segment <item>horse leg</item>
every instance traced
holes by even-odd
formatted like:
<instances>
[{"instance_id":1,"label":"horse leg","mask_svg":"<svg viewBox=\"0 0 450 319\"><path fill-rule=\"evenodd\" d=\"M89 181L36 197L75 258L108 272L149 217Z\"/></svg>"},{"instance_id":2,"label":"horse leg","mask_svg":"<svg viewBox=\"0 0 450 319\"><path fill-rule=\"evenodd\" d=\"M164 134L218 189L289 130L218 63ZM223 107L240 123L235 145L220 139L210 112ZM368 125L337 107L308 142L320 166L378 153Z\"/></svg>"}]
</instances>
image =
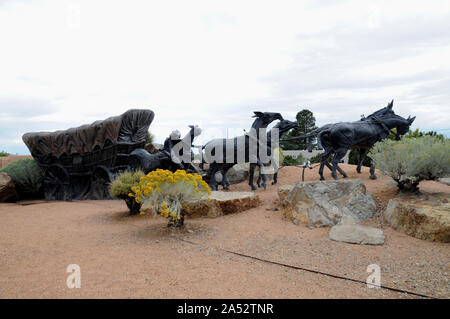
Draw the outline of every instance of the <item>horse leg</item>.
<instances>
[{"instance_id":1,"label":"horse leg","mask_svg":"<svg viewBox=\"0 0 450 319\"><path fill-rule=\"evenodd\" d=\"M372 161L370 168L370 179L377 179L377 177L375 173L375 166L373 162Z\"/></svg>"},{"instance_id":2,"label":"horse leg","mask_svg":"<svg viewBox=\"0 0 450 319\"><path fill-rule=\"evenodd\" d=\"M209 185L212 191L214 191L218 190L218 186L217 182L215 178L215 175L218 170L217 164L215 163L211 163L209 168L208 170L208 174L210 178L210 183Z\"/></svg>"},{"instance_id":3,"label":"horse leg","mask_svg":"<svg viewBox=\"0 0 450 319\"><path fill-rule=\"evenodd\" d=\"M321 156L321 162L319 170L320 180L325 180L324 176L323 175L324 166L326 165L330 168L328 163L327 160L332 151L332 149L331 147L327 147L324 152Z\"/></svg>"},{"instance_id":4,"label":"horse leg","mask_svg":"<svg viewBox=\"0 0 450 319\"><path fill-rule=\"evenodd\" d=\"M254 176L254 172L256 167L256 165L255 163L251 163L250 165L249 180L249 187L250 185L252 190L256 190L257 188L253 183Z\"/></svg>"},{"instance_id":5,"label":"horse leg","mask_svg":"<svg viewBox=\"0 0 450 319\"><path fill-rule=\"evenodd\" d=\"M271 160L271 162L273 166L274 170L274 174L272 184L273 185L277 183L277 180L279 168L275 160Z\"/></svg>"},{"instance_id":6,"label":"horse leg","mask_svg":"<svg viewBox=\"0 0 450 319\"><path fill-rule=\"evenodd\" d=\"M345 155L348 149L346 148L339 148L335 153L335 154L332 161L333 166L332 169L332 176L335 180L339 180L338 179L336 172L336 171L339 167L338 165L340 161ZM341 171L345 174L344 177L347 177L344 171L343 170Z\"/></svg>"},{"instance_id":7,"label":"horse leg","mask_svg":"<svg viewBox=\"0 0 450 319\"><path fill-rule=\"evenodd\" d=\"M338 166L337 169L337 171L344 177L342 178L346 178L348 177L344 170ZM330 171L334 170L333 169L332 165L327 161L325 164Z\"/></svg>"},{"instance_id":8,"label":"horse leg","mask_svg":"<svg viewBox=\"0 0 450 319\"><path fill-rule=\"evenodd\" d=\"M362 164L364 161L366 156L367 150L362 148L360 148L359 151L359 156L360 154L359 159L357 169L356 169L359 174L361 173L361 168Z\"/></svg>"},{"instance_id":9,"label":"horse leg","mask_svg":"<svg viewBox=\"0 0 450 319\"><path fill-rule=\"evenodd\" d=\"M221 170L222 178L222 184L223 190L229 190L230 183L228 177L227 178L227 173L229 168L225 168Z\"/></svg>"},{"instance_id":10,"label":"horse leg","mask_svg":"<svg viewBox=\"0 0 450 319\"><path fill-rule=\"evenodd\" d=\"M262 175L261 172L262 174L261 170L259 170L259 174L256 182L257 183L257 187L260 188L261 186Z\"/></svg>"},{"instance_id":11,"label":"horse leg","mask_svg":"<svg viewBox=\"0 0 450 319\"><path fill-rule=\"evenodd\" d=\"M259 160L258 159L259 172L260 172L259 176L261 176L263 181L262 185L264 189L266 189L267 183L266 184L267 178L265 172L265 168L261 161Z\"/></svg>"}]
</instances>

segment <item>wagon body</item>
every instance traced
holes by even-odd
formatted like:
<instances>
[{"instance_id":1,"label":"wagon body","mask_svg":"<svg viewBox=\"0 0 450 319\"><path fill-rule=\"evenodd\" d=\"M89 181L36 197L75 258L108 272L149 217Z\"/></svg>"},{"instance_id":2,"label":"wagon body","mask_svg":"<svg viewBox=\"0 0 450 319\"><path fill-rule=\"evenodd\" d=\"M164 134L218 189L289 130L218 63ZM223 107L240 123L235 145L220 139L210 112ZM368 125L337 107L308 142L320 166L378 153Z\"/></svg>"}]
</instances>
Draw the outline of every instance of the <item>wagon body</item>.
<instances>
[{"instance_id":1,"label":"wagon body","mask_svg":"<svg viewBox=\"0 0 450 319\"><path fill-rule=\"evenodd\" d=\"M132 109L121 115L67 130L51 132L25 133L22 138L42 171L44 178L44 191L46 200L100 199L106 199L110 198L108 189L109 183L113 180L117 173L127 168L129 155L133 150L145 147L146 135L149 127L154 117L154 113L150 110L144 110Z\"/></svg>"}]
</instances>

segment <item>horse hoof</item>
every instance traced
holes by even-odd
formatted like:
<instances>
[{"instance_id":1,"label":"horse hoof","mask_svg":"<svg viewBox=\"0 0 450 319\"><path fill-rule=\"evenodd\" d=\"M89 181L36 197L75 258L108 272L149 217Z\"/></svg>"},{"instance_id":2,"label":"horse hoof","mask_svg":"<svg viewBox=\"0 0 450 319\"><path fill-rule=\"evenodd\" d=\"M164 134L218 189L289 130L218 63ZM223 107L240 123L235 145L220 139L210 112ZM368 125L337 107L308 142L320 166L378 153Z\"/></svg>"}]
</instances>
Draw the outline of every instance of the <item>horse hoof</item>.
<instances>
[{"instance_id":1,"label":"horse hoof","mask_svg":"<svg viewBox=\"0 0 450 319\"><path fill-rule=\"evenodd\" d=\"M343 175L343 178L348 178L348 176L347 175Z\"/></svg>"},{"instance_id":2,"label":"horse hoof","mask_svg":"<svg viewBox=\"0 0 450 319\"><path fill-rule=\"evenodd\" d=\"M265 191L266 189L266 184L263 184L263 187Z\"/></svg>"},{"instance_id":3,"label":"horse hoof","mask_svg":"<svg viewBox=\"0 0 450 319\"><path fill-rule=\"evenodd\" d=\"M322 175L320 178L321 181L325 180L325 179Z\"/></svg>"},{"instance_id":4,"label":"horse hoof","mask_svg":"<svg viewBox=\"0 0 450 319\"><path fill-rule=\"evenodd\" d=\"M251 185L251 189L253 190L257 190L257 187L253 185Z\"/></svg>"},{"instance_id":5,"label":"horse hoof","mask_svg":"<svg viewBox=\"0 0 450 319\"><path fill-rule=\"evenodd\" d=\"M378 178L377 177L376 175L372 175L371 174L370 179L374 180Z\"/></svg>"}]
</instances>

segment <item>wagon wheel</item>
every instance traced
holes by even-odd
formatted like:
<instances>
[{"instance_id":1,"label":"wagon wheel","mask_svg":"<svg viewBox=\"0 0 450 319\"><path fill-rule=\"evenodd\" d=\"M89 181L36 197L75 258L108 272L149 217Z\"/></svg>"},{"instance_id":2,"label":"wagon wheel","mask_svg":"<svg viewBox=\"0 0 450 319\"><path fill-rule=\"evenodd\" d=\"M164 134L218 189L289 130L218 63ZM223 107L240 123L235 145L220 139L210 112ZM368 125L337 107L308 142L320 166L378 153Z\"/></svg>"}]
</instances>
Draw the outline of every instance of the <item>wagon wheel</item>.
<instances>
[{"instance_id":1,"label":"wagon wheel","mask_svg":"<svg viewBox=\"0 0 450 319\"><path fill-rule=\"evenodd\" d=\"M91 184L90 199L110 199L112 198L109 192L109 185L114 180L114 176L109 169L105 166L101 165L96 167L92 173L91 178Z\"/></svg>"},{"instance_id":2,"label":"wagon wheel","mask_svg":"<svg viewBox=\"0 0 450 319\"><path fill-rule=\"evenodd\" d=\"M62 200L66 201L72 199L72 195L70 189L70 177L67 171L62 165L58 164L53 164L47 168L44 174L44 181L45 199L50 201L53 200Z\"/></svg>"}]
</instances>

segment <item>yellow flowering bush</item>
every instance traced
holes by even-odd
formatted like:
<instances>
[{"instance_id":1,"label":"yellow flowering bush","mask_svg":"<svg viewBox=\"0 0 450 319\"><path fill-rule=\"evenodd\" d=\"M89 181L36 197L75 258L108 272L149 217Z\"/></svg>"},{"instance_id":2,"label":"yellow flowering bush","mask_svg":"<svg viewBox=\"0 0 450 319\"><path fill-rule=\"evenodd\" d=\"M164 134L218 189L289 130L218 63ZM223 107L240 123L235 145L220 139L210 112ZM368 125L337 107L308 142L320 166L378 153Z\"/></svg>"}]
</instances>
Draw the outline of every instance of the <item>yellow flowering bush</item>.
<instances>
[{"instance_id":1,"label":"yellow flowering bush","mask_svg":"<svg viewBox=\"0 0 450 319\"><path fill-rule=\"evenodd\" d=\"M154 213L169 219L169 226L173 225L178 226L183 225L184 218L181 213L182 204L186 202L204 197L209 195L211 191L207 183L203 180L201 176L197 174L189 174L182 170L178 170L174 173L168 170L158 169L151 172L145 176L140 178L139 184L131 188L132 192L127 195L134 198L136 202L142 204L141 213L142 215L144 210L149 209Z\"/></svg>"}]
</instances>

